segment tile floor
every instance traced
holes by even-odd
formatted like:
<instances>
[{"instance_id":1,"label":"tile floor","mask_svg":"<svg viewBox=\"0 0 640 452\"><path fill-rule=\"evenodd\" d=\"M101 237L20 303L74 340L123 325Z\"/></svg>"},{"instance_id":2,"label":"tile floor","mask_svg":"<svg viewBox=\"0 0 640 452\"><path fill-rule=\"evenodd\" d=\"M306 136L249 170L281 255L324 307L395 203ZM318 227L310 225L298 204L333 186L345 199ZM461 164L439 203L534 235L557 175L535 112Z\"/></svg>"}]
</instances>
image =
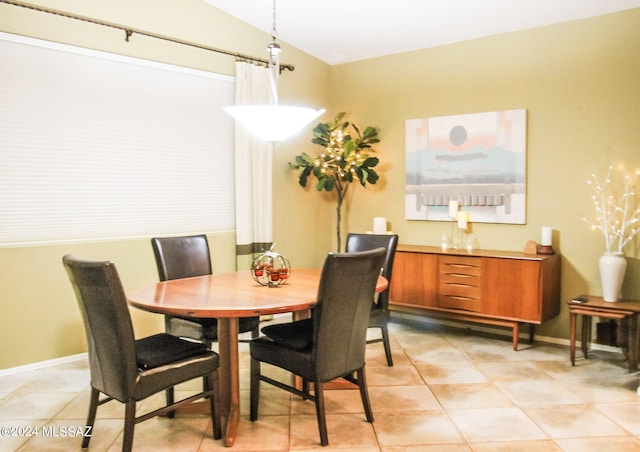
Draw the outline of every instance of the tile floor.
<instances>
[{"instance_id":1,"label":"tile floor","mask_svg":"<svg viewBox=\"0 0 640 452\"><path fill-rule=\"evenodd\" d=\"M395 366L386 367L381 344L368 345L367 373L375 422L371 424L365 421L357 391L347 389L327 391L327 412L330 447L320 448L313 405L278 389L265 388L262 392L259 422L248 421L248 355L246 345L241 345L242 416L234 451L338 450L355 452L440 451L640 451L640 396L636 393L640 372L629 373L622 353L593 351L589 360L580 359L571 368L568 347L539 343L532 345L524 343L517 352L512 350L510 339L429 323L414 323L402 319L391 324ZM85 361L78 361L44 370L0 377L0 427L39 427L40 435L31 437L0 437L0 451L79 450L81 439L68 434L83 425L87 407L89 373ZM209 451L225 449L221 442L212 439L209 417L200 415L181 415L174 419L156 418L137 425L134 442L135 451ZM120 404L112 402L101 407L91 442L90 451L120 451L123 411ZM142 409L162 400L151 398ZM180 389L185 393L194 387L186 386ZM49 434L43 437L43 426Z\"/></svg>"}]
</instances>

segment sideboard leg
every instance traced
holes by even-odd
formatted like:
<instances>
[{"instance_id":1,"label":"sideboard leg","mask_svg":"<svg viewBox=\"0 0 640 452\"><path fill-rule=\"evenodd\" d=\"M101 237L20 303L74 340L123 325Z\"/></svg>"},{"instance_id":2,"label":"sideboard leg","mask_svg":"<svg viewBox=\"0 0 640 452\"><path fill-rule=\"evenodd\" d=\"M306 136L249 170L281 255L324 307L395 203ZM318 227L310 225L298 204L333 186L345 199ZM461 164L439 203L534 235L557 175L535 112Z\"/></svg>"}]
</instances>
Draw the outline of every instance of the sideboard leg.
<instances>
[{"instance_id":1,"label":"sideboard leg","mask_svg":"<svg viewBox=\"0 0 640 452\"><path fill-rule=\"evenodd\" d=\"M519 329L519 323L514 321L513 326L513 350L516 351L518 350Z\"/></svg>"},{"instance_id":2,"label":"sideboard leg","mask_svg":"<svg viewBox=\"0 0 640 452\"><path fill-rule=\"evenodd\" d=\"M570 311L570 357L571 365L575 367L576 340L576 325L577 315L574 311ZM584 340L584 338L581 339Z\"/></svg>"},{"instance_id":3,"label":"sideboard leg","mask_svg":"<svg viewBox=\"0 0 640 452\"><path fill-rule=\"evenodd\" d=\"M534 339L535 325L533 324L529 324L529 343L532 344L534 343Z\"/></svg>"}]
</instances>

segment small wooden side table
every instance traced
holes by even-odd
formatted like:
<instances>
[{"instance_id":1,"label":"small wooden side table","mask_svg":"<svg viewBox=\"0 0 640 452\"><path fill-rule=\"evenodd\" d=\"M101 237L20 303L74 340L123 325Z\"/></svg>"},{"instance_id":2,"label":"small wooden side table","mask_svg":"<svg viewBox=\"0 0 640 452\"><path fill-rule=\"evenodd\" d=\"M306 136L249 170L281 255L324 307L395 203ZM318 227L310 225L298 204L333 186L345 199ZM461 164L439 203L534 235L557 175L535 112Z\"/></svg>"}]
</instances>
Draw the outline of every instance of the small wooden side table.
<instances>
[{"instance_id":1,"label":"small wooden side table","mask_svg":"<svg viewBox=\"0 0 640 452\"><path fill-rule=\"evenodd\" d=\"M638 370L639 343L638 330L638 316L640 313L640 301L630 300L623 300L616 302L605 302L602 297L586 295L587 301L583 303L578 303L571 300L567 301L569 307L570 317L570 354L571 364L575 366L576 319L578 315L582 315L581 347L585 358L588 358L588 343L590 342L592 319L594 316L611 319L621 319L628 317L629 321L628 334L628 340L629 354L628 358L630 371Z\"/></svg>"}]
</instances>

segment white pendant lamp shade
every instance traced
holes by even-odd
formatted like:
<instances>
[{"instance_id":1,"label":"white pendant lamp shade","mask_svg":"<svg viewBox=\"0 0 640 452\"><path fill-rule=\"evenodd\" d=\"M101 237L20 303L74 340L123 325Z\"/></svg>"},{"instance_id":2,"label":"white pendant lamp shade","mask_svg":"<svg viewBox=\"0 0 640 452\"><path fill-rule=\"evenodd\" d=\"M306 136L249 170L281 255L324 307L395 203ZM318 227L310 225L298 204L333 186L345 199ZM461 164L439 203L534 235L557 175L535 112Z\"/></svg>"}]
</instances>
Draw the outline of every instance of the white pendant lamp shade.
<instances>
[{"instance_id":1,"label":"white pendant lamp shade","mask_svg":"<svg viewBox=\"0 0 640 452\"><path fill-rule=\"evenodd\" d=\"M225 107L224 110L244 126L249 132L266 141L275 143L286 139L302 129L312 121L324 113L324 109L315 110L311 108L289 106L273 105L242 105Z\"/></svg>"},{"instance_id":2,"label":"white pendant lamp shade","mask_svg":"<svg viewBox=\"0 0 640 452\"><path fill-rule=\"evenodd\" d=\"M280 72L279 55L282 49L277 41L276 18L276 0L273 0L273 19L272 40L267 47L269 54L269 77L272 103L263 105L240 105L225 107L224 110L244 126L249 132L265 141L274 143L282 141L296 133L324 113L324 109L315 110L311 108L278 105L278 95L277 88Z\"/></svg>"}]
</instances>

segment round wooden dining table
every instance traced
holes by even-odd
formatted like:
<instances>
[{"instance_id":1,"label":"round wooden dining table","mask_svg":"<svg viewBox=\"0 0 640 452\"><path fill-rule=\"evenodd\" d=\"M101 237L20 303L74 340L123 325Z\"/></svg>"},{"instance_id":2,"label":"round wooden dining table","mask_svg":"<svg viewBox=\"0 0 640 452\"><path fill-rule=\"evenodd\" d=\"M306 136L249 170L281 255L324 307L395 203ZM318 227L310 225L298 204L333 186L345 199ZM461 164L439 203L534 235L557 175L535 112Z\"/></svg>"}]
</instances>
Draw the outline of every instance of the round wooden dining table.
<instances>
[{"instance_id":1,"label":"round wooden dining table","mask_svg":"<svg viewBox=\"0 0 640 452\"><path fill-rule=\"evenodd\" d=\"M223 413L228 413L224 440L226 446L232 446L235 440L240 410L238 330L238 318L285 313L293 313L294 320L308 317L311 308L315 305L321 273L321 269L294 269L286 283L276 286L263 286L254 281L249 271L242 271L212 276L210 275L157 282L133 291L127 294L128 303L136 308L155 313L197 318L218 318L218 335L220 363L220 406ZM376 292L382 292L388 285L388 281L382 275L377 281Z\"/></svg>"}]
</instances>

